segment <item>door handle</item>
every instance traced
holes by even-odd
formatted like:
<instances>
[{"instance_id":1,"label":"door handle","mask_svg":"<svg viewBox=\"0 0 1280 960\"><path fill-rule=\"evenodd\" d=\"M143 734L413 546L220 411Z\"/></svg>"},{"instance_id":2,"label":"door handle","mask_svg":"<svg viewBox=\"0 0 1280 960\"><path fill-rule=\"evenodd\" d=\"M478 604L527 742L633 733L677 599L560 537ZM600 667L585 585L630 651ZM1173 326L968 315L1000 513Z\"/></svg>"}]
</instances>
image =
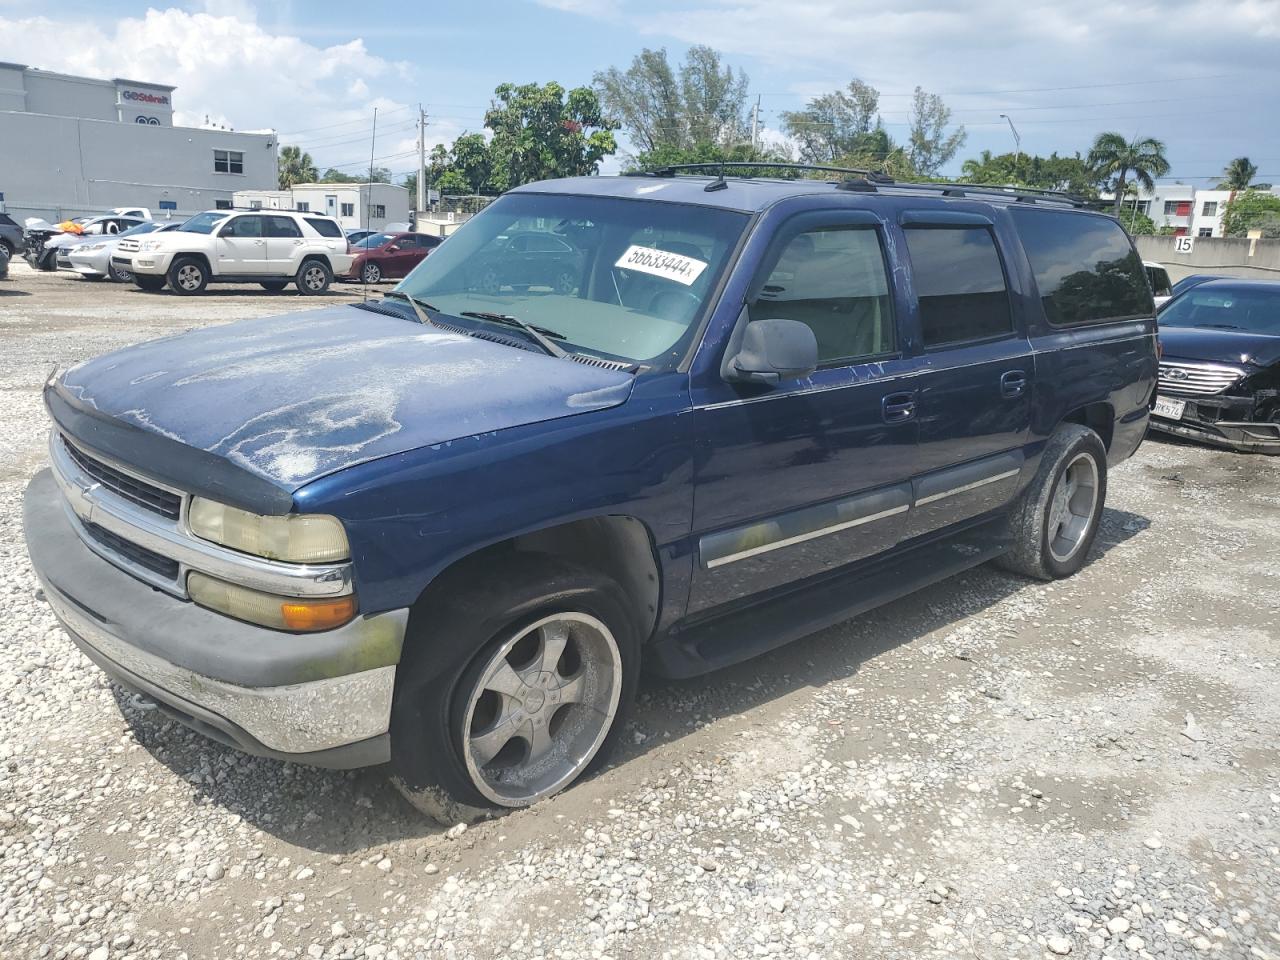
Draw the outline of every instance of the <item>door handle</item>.
<instances>
[{"instance_id":1,"label":"door handle","mask_svg":"<svg viewBox=\"0 0 1280 960\"><path fill-rule=\"evenodd\" d=\"M908 421L914 417L916 405L915 392L902 392L886 395L882 400L882 418L887 423L896 423Z\"/></svg>"},{"instance_id":2,"label":"door handle","mask_svg":"<svg viewBox=\"0 0 1280 960\"><path fill-rule=\"evenodd\" d=\"M1021 370L1011 370L1005 372L1000 379L1000 388L1002 396L1010 399L1022 396L1025 392L1027 384L1027 378L1025 372Z\"/></svg>"}]
</instances>

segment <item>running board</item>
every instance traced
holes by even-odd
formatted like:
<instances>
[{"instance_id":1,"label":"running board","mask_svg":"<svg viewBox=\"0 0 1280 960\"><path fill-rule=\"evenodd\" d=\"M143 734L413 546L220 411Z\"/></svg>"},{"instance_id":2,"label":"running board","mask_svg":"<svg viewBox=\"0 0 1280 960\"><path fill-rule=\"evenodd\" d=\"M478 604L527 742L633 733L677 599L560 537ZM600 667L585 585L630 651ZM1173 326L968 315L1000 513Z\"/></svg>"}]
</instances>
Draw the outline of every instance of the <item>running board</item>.
<instances>
[{"instance_id":1,"label":"running board","mask_svg":"<svg viewBox=\"0 0 1280 960\"><path fill-rule=\"evenodd\" d=\"M1008 525L1002 516L945 539L926 543L887 559L828 576L693 625L678 627L654 643L646 653L646 667L659 676L674 679L688 678L750 659L979 565L1008 551Z\"/></svg>"}]
</instances>

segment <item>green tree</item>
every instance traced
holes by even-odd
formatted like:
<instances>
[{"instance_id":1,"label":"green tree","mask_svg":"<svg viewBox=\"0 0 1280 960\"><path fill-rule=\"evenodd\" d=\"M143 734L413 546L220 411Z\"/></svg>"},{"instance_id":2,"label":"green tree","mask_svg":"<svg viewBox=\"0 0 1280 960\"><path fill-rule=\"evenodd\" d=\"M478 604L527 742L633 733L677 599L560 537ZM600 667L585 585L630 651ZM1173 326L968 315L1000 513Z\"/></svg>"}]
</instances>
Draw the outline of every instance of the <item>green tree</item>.
<instances>
[{"instance_id":1,"label":"green tree","mask_svg":"<svg viewBox=\"0 0 1280 960\"><path fill-rule=\"evenodd\" d=\"M644 153L666 148L695 149L702 142L730 146L744 139L747 123L745 105L749 80L746 74L722 63L720 54L708 46L691 46L678 70L672 67L665 49L643 49L625 71L612 67L593 76L593 86L604 111L617 118L638 151Z\"/></svg>"},{"instance_id":2,"label":"green tree","mask_svg":"<svg viewBox=\"0 0 1280 960\"><path fill-rule=\"evenodd\" d=\"M1223 171L1223 180L1217 185L1217 189L1241 191L1249 189L1251 182L1257 174L1257 166L1249 161L1248 157L1242 156L1232 160Z\"/></svg>"},{"instance_id":3,"label":"green tree","mask_svg":"<svg viewBox=\"0 0 1280 960\"><path fill-rule=\"evenodd\" d=\"M862 153L875 148L875 131L882 130L878 113L879 93L875 88L855 78L846 88L812 98L802 111L783 111L781 118L784 131L798 143L801 161L819 164L831 164L840 158Z\"/></svg>"},{"instance_id":4,"label":"green tree","mask_svg":"<svg viewBox=\"0 0 1280 960\"><path fill-rule=\"evenodd\" d=\"M1236 194L1226 206L1222 219L1223 235L1227 237L1244 237L1253 229L1261 230L1263 237L1269 239L1280 238L1280 196L1254 189Z\"/></svg>"},{"instance_id":5,"label":"green tree","mask_svg":"<svg viewBox=\"0 0 1280 960\"><path fill-rule=\"evenodd\" d=\"M926 177L935 176L940 169L953 158L968 137L962 124L948 132L948 126L951 120L951 111L937 94L928 94L918 85L914 91L910 115L907 155L916 171Z\"/></svg>"},{"instance_id":6,"label":"green tree","mask_svg":"<svg viewBox=\"0 0 1280 960\"><path fill-rule=\"evenodd\" d=\"M1097 196L1097 177L1087 161L1077 153L1072 156L1059 156L1056 152L1046 157L1034 155L1007 153L995 155L985 149L975 158L966 159L961 167L961 180L966 182L1029 187L1041 189L1061 190L1084 196Z\"/></svg>"},{"instance_id":7,"label":"green tree","mask_svg":"<svg viewBox=\"0 0 1280 960\"><path fill-rule=\"evenodd\" d=\"M577 88L567 91L557 82L540 85L501 84L495 91L495 100L485 116L485 124L494 134L485 152L491 163L490 184L498 193L535 180L597 173L601 159L616 152L617 146L613 131L618 124L605 116L596 93L589 88Z\"/></svg>"},{"instance_id":8,"label":"green tree","mask_svg":"<svg viewBox=\"0 0 1280 960\"><path fill-rule=\"evenodd\" d=\"M375 183L391 183L391 171L387 168L374 166L372 179L367 171L355 174L350 174L331 167L326 170L323 176L318 178L318 182L325 183L367 183L371 181Z\"/></svg>"},{"instance_id":9,"label":"green tree","mask_svg":"<svg viewBox=\"0 0 1280 960\"><path fill-rule=\"evenodd\" d=\"M644 151L632 158L626 166L627 172L653 170L677 164L731 162L788 162L789 158L776 149L753 151L750 144L738 144L726 147L718 144L705 142L689 147L661 147L651 151ZM765 176L774 175L784 177L794 177L796 173L783 167L776 170L758 170L755 175Z\"/></svg>"},{"instance_id":10,"label":"green tree","mask_svg":"<svg viewBox=\"0 0 1280 960\"><path fill-rule=\"evenodd\" d=\"M1115 193L1114 211L1119 213L1129 175L1133 175L1133 180L1149 191L1154 189L1154 179L1168 174L1169 164L1165 155L1165 143L1153 138L1138 138L1128 141L1120 133L1106 132L1097 136L1090 151L1088 161L1101 182L1113 178L1112 187Z\"/></svg>"},{"instance_id":11,"label":"green tree","mask_svg":"<svg viewBox=\"0 0 1280 960\"><path fill-rule=\"evenodd\" d=\"M280 190L288 189L298 184L315 182L318 178L318 171L309 153L304 153L297 145L288 145L281 148L278 160L278 183Z\"/></svg>"}]
</instances>

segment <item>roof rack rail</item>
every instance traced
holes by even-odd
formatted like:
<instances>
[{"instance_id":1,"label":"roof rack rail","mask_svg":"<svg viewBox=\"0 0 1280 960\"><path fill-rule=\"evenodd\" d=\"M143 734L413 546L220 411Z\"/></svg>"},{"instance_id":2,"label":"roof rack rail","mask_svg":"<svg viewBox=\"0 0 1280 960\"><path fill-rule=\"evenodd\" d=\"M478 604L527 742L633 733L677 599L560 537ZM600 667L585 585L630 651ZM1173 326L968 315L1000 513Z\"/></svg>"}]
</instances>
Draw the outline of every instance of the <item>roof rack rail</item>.
<instances>
[{"instance_id":1,"label":"roof rack rail","mask_svg":"<svg viewBox=\"0 0 1280 960\"><path fill-rule=\"evenodd\" d=\"M847 174L873 178L877 178L883 175L873 171L864 169L810 164L781 161L777 162L761 161L725 161L672 164L646 171L637 171L626 174L632 176L651 176L668 177L682 171L718 173L725 168L768 170L793 170L799 172L823 172Z\"/></svg>"},{"instance_id":2,"label":"roof rack rail","mask_svg":"<svg viewBox=\"0 0 1280 960\"><path fill-rule=\"evenodd\" d=\"M291 212L304 214L310 216L319 216L337 220L337 216L321 211L304 210L295 208L237 206L215 208L214 212L224 211L231 212L274 213Z\"/></svg>"},{"instance_id":3,"label":"roof rack rail","mask_svg":"<svg viewBox=\"0 0 1280 960\"><path fill-rule=\"evenodd\" d=\"M1044 199L1079 207L1086 206L1088 202L1086 198L1064 191L1008 185L979 183L961 183L920 182L918 183L896 183L895 187L910 188L923 188L941 190L944 196L962 197L971 192L980 193L995 193L1024 202L1033 202L1039 199Z\"/></svg>"}]
</instances>

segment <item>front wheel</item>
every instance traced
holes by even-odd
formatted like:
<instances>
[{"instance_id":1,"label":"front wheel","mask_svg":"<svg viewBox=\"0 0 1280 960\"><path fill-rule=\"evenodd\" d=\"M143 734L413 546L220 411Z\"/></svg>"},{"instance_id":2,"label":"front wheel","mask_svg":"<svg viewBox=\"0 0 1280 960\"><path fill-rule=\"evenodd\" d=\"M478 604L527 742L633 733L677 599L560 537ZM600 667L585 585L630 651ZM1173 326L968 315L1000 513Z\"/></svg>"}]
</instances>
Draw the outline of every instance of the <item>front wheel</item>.
<instances>
[{"instance_id":1,"label":"front wheel","mask_svg":"<svg viewBox=\"0 0 1280 960\"><path fill-rule=\"evenodd\" d=\"M191 257L179 257L174 261L167 274L168 284L173 292L180 295L193 295L201 293L206 287L208 281L207 268L201 261Z\"/></svg>"},{"instance_id":2,"label":"front wheel","mask_svg":"<svg viewBox=\"0 0 1280 960\"><path fill-rule=\"evenodd\" d=\"M112 281L120 283L127 283L132 281L133 277L129 272L124 270L113 264L108 263L108 276Z\"/></svg>"},{"instance_id":3,"label":"front wheel","mask_svg":"<svg viewBox=\"0 0 1280 960\"><path fill-rule=\"evenodd\" d=\"M1082 567L1096 536L1105 502L1107 473L1106 450L1101 440L1093 430L1077 424L1062 424L1046 445L1037 475L1015 503L1010 518L1013 545L1009 553L1000 558L999 563L1007 569L1043 580L1060 579L1072 575Z\"/></svg>"},{"instance_id":4,"label":"front wheel","mask_svg":"<svg viewBox=\"0 0 1280 960\"><path fill-rule=\"evenodd\" d=\"M421 621L430 627L402 670L391 721L393 780L416 808L444 824L475 821L504 810L525 807L565 789L604 758L616 739L635 689L638 672L638 631L626 597L619 584L592 570L545 555L521 554L498 560L436 592L441 599Z\"/></svg>"},{"instance_id":5,"label":"front wheel","mask_svg":"<svg viewBox=\"0 0 1280 960\"><path fill-rule=\"evenodd\" d=\"M308 260L301 265L295 279L296 285L300 293L304 295L316 295L323 294L329 287L332 280L332 272L325 262L318 260Z\"/></svg>"},{"instance_id":6,"label":"front wheel","mask_svg":"<svg viewBox=\"0 0 1280 960\"><path fill-rule=\"evenodd\" d=\"M369 284L375 284L381 281L382 277L382 273L378 264L374 263L365 263L362 269L362 281Z\"/></svg>"}]
</instances>

